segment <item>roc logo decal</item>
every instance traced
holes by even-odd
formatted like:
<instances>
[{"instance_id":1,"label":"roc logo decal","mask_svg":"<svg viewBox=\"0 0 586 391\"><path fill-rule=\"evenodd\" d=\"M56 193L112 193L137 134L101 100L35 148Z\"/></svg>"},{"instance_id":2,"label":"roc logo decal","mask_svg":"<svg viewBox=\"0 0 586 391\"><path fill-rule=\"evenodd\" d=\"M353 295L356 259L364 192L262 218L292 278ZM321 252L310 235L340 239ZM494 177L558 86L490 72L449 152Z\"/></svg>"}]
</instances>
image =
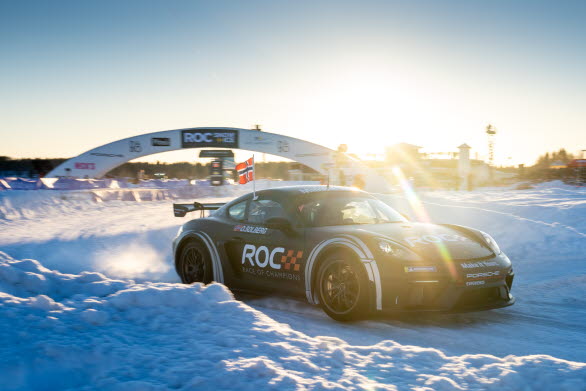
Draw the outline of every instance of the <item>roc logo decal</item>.
<instances>
[{"instance_id":1,"label":"roc logo decal","mask_svg":"<svg viewBox=\"0 0 586 391\"><path fill-rule=\"evenodd\" d=\"M283 268L286 270L291 270L297 272L300 268L300 264L297 263L297 260L302 258L303 254L303 251L298 250L295 255L294 257L295 250L288 250L287 254L282 256L281 259L281 264L283 264Z\"/></svg>"},{"instance_id":2,"label":"roc logo decal","mask_svg":"<svg viewBox=\"0 0 586 391\"><path fill-rule=\"evenodd\" d=\"M276 247L271 250L266 246L257 247L252 244L245 244L242 255L242 272L263 278L278 279L296 281L301 281L300 264L304 252L300 250L287 250L283 247Z\"/></svg>"}]
</instances>

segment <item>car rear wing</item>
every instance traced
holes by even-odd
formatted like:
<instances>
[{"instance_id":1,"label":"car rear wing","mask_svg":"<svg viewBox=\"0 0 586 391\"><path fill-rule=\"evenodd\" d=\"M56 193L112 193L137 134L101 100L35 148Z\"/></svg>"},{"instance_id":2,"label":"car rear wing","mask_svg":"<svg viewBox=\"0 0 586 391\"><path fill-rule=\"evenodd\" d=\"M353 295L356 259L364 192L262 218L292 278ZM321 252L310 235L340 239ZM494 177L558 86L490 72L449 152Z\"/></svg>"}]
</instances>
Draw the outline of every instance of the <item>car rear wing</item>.
<instances>
[{"instance_id":1,"label":"car rear wing","mask_svg":"<svg viewBox=\"0 0 586 391\"><path fill-rule=\"evenodd\" d=\"M204 211L216 210L226 204L224 203L204 203L195 202L188 204L173 204L174 217L184 217L187 213L195 211L201 211L201 215L203 218Z\"/></svg>"}]
</instances>

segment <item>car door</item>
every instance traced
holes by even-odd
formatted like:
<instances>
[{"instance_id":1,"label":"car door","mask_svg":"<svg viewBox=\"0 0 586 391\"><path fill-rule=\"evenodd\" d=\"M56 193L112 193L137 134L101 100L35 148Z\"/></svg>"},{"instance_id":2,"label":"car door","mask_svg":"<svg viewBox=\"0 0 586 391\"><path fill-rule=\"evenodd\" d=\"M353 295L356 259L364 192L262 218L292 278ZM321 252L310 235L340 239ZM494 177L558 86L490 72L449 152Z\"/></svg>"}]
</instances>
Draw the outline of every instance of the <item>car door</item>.
<instances>
[{"instance_id":1,"label":"car door","mask_svg":"<svg viewBox=\"0 0 586 391\"><path fill-rule=\"evenodd\" d=\"M297 219L292 209L288 209L286 200L280 200L267 196L247 200L246 216L243 220L235 224L232 229L232 237L227 241L225 250L235 277L233 286L238 289L266 293L280 293L290 295L303 294L303 263L306 257L304 243L303 228L299 226Z\"/></svg>"}]
</instances>

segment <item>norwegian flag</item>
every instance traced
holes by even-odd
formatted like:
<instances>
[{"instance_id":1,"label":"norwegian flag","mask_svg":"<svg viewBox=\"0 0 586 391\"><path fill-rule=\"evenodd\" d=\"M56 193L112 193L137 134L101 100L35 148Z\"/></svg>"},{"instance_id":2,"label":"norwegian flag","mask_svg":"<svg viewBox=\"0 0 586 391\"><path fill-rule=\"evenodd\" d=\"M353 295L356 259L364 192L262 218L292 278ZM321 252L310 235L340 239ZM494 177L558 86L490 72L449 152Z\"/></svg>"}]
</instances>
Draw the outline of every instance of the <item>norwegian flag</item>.
<instances>
[{"instance_id":1,"label":"norwegian flag","mask_svg":"<svg viewBox=\"0 0 586 391\"><path fill-rule=\"evenodd\" d=\"M239 177L239 184L245 184L251 181L254 181L254 156L242 163L237 164L236 167Z\"/></svg>"}]
</instances>

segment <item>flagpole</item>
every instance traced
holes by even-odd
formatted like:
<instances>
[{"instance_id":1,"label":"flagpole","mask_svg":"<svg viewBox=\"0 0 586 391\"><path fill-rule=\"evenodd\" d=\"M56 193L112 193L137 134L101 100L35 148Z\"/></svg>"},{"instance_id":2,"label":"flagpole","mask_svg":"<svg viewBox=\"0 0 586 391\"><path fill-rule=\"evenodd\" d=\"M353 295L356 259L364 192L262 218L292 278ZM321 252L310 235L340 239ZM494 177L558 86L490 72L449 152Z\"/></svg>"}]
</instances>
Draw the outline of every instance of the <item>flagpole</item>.
<instances>
[{"instance_id":1,"label":"flagpole","mask_svg":"<svg viewBox=\"0 0 586 391\"><path fill-rule=\"evenodd\" d=\"M256 180L255 168L254 153L252 157L253 175L253 200L256 200L255 186Z\"/></svg>"}]
</instances>

